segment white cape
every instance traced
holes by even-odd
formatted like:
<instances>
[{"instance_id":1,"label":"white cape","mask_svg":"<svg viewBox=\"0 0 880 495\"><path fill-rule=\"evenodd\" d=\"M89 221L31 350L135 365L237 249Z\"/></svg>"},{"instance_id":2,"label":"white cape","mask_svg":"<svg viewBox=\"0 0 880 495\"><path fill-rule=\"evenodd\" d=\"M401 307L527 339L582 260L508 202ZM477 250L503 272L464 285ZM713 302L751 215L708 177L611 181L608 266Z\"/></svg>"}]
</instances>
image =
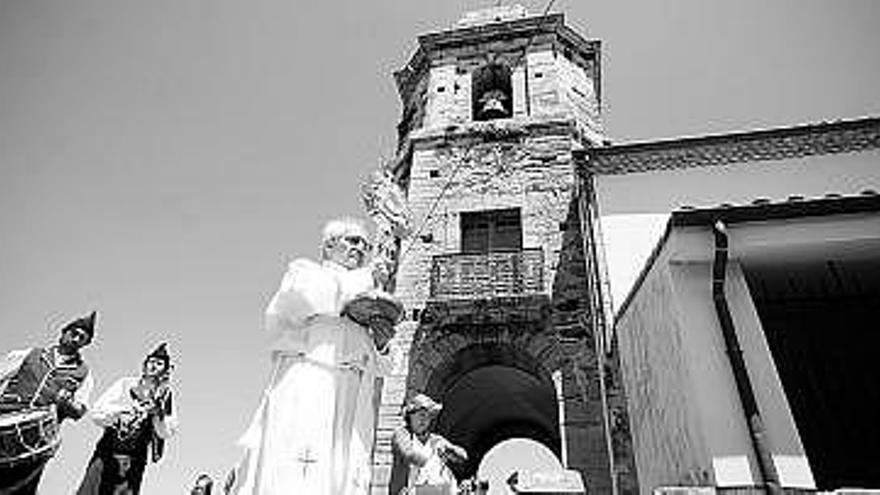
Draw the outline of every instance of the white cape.
<instances>
[{"instance_id":1,"label":"white cape","mask_svg":"<svg viewBox=\"0 0 880 495\"><path fill-rule=\"evenodd\" d=\"M245 449L245 457L237 473L234 493L241 495L278 495L285 494L344 495L367 494L369 490L376 407L376 382L380 374L380 362L368 329L338 315L346 302L373 287L372 274L366 269L348 270L331 263L318 264L301 258L291 263L279 289L266 310L266 328L278 336L273 348L273 372L269 385L248 429L240 442Z\"/></svg>"}]
</instances>

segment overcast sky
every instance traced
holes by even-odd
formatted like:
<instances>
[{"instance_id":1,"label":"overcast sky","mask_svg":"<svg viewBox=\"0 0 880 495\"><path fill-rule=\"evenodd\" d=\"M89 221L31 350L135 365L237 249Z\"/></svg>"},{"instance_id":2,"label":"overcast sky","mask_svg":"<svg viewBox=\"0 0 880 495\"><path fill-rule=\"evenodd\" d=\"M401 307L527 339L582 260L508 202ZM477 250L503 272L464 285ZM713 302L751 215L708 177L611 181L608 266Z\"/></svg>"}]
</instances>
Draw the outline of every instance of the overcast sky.
<instances>
[{"instance_id":1,"label":"overcast sky","mask_svg":"<svg viewBox=\"0 0 880 495\"><path fill-rule=\"evenodd\" d=\"M238 1L0 0L0 351L45 343L57 337L50 327L95 308L101 312L95 343L86 351L100 392L122 374L137 373L141 358L160 340L168 340L175 358L182 428L161 465L147 468L145 494L181 493L201 470L221 477L239 456L234 443L247 424L268 374L267 338L260 331L262 312L291 256L316 256L321 222L339 214L360 214L357 181L392 151L400 108L391 75L413 52L418 34L448 27L465 12L494 1L376 0L355 2L258 0ZM619 142L773 127L880 114L880 2L844 0L681 0L660 2L557 0L555 6L582 35L603 40L603 101L608 137ZM43 494L67 494L78 484L100 430L87 421L65 426L63 448L46 470ZM543 10L544 2L523 2L533 14Z\"/></svg>"}]
</instances>

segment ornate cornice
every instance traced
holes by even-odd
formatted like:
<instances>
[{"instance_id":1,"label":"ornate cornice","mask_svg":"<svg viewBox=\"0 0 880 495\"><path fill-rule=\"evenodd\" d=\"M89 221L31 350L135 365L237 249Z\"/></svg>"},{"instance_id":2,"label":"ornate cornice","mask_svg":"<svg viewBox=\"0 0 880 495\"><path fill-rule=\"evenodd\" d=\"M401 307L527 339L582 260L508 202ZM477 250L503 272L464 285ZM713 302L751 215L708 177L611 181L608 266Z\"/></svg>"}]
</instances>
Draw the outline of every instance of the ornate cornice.
<instances>
[{"instance_id":1,"label":"ornate cornice","mask_svg":"<svg viewBox=\"0 0 880 495\"><path fill-rule=\"evenodd\" d=\"M857 119L805 125L783 128L668 140L606 146L587 149L576 153L576 163L582 172L599 175L616 175L663 170L670 170L806 157L811 156L848 153L880 148L880 116Z\"/></svg>"}]
</instances>

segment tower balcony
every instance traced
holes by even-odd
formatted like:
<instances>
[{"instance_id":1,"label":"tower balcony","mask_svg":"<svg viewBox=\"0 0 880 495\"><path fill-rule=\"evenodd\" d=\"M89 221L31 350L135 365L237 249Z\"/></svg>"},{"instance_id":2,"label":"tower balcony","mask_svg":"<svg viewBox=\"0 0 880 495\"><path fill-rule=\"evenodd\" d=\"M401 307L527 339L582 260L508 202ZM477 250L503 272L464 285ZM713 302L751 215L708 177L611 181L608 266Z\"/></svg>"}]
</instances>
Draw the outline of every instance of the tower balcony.
<instances>
[{"instance_id":1,"label":"tower balcony","mask_svg":"<svg viewBox=\"0 0 880 495\"><path fill-rule=\"evenodd\" d=\"M542 248L529 248L519 250L482 253L458 253L434 256L432 262L430 292L431 299L436 300L465 299L483 299L501 297L540 295L544 293L544 256Z\"/></svg>"}]
</instances>

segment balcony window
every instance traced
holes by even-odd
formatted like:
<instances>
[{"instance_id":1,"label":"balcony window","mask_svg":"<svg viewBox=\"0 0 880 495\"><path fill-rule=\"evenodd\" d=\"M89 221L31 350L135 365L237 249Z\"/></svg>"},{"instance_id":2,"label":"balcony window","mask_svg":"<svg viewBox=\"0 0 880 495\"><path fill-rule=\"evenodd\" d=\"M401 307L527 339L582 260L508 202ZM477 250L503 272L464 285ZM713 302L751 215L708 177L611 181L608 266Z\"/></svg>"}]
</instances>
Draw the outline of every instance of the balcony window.
<instances>
[{"instance_id":1,"label":"balcony window","mask_svg":"<svg viewBox=\"0 0 880 495\"><path fill-rule=\"evenodd\" d=\"M471 212L462 212L461 217L461 252L466 253L484 253L500 251L517 251L522 250L522 230L521 213L519 208Z\"/></svg>"}]
</instances>

